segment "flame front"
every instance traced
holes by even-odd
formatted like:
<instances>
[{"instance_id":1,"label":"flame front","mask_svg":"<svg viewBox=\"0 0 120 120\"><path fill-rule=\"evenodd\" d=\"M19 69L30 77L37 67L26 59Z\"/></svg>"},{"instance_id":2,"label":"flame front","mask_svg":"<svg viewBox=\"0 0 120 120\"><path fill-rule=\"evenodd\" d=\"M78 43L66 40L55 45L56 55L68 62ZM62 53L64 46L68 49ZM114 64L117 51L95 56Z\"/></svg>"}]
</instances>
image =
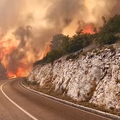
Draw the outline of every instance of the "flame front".
<instances>
[{"instance_id":1,"label":"flame front","mask_svg":"<svg viewBox=\"0 0 120 120\"><path fill-rule=\"evenodd\" d=\"M42 56L36 57L35 56L32 51L32 48L28 48L31 46L26 43L24 46L21 47L21 41L17 39L16 38L12 33L11 31L3 37L0 42L0 57L1 61L6 69L7 69L7 74L9 78L13 78L27 76L29 73L32 67L33 62L34 62L39 59L43 57Z\"/></svg>"},{"instance_id":2,"label":"flame front","mask_svg":"<svg viewBox=\"0 0 120 120\"><path fill-rule=\"evenodd\" d=\"M87 33L94 34L94 32L95 34L94 29L92 25L89 25L84 28L86 29L83 29L83 33Z\"/></svg>"},{"instance_id":3,"label":"flame front","mask_svg":"<svg viewBox=\"0 0 120 120\"><path fill-rule=\"evenodd\" d=\"M36 61L43 58L47 53L50 49L48 44L52 38L55 34L62 33L71 37L75 34L78 27L79 26L79 30L83 28L83 33L87 33L94 34L93 26L96 26L98 29L102 24L102 20L99 20L104 16L108 18L110 17L118 11L119 12L120 6L119 8L120 2L119 0L109 0L109 2L106 0L99 0L101 1L93 0L57 0L59 1L51 0L53 1L45 0L8 0L1 0L0 3L0 58L3 64L7 70L9 78L10 77L19 77L28 75L30 70L32 69L32 64ZM118 8L118 10L113 9ZM79 22L80 20L79 24L78 26L78 20Z\"/></svg>"}]
</instances>

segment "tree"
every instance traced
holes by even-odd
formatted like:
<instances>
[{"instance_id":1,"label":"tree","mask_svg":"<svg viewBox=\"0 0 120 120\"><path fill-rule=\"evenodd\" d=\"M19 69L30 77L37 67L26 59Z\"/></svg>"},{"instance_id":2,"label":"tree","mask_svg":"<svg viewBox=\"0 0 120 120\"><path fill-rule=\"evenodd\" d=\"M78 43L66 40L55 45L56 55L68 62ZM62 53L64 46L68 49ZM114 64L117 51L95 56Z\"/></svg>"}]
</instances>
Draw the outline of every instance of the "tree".
<instances>
[{"instance_id":1,"label":"tree","mask_svg":"<svg viewBox=\"0 0 120 120\"><path fill-rule=\"evenodd\" d=\"M104 23L104 26L107 22L106 19L103 15L102 18L102 19Z\"/></svg>"},{"instance_id":2,"label":"tree","mask_svg":"<svg viewBox=\"0 0 120 120\"><path fill-rule=\"evenodd\" d=\"M104 24L97 32L97 30L95 27L94 30L95 34L84 34L82 30L78 31L73 37L69 38L69 36L66 36L62 34L58 34L54 36L51 42L51 46L50 44L51 50L42 60L38 61L35 63L33 64L36 65L42 63L52 62L57 59L64 55L64 54L69 53L76 52L91 44L92 42L96 42L96 44L103 45L108 44L112 44L116 42L118 40L119 36L117 36L120 32L120 15L116 15L108 20L107 22L104 16L102 17ZM73 55L72 57L74 57Z\"/></svg>"},{"instance_id":3,"label":"tree","mask_svg":"<svg viewBox=\"0 0 120 120\"><path fill-rule=\"evenodd\" d=\"M87 34L80 33L82 34L75 34L72 38L72 39L69 44L68 53L75 52L82 49L87 46L92 42L92 35L90 34L85 33Z\"/></svg>"},{"instance_id":4,"label":"tree","mask_svg":"<svg viewBox=\"0 0 120 120\"><path fill-rule=\"evenodd\" d=\"M111 33L107 34L108 33L104 33L104 34L100 36L98 42L100 45L111 44L115 43L118 39L118 37Z\"/></svg>"},{"instance_id":5,"label":"tree","mask_svg":"<svg viewBox=\"0 0 120 120\"><path fill-rule=\"evenodd\" d=\"M115 35L119 33L120 33L120 15L115 15L115 16L109 19L109 21L105 22L107 23L103 25L103 28L102 26L98 34L97 35L96 39L98 40L95 42L101 44L99 45L111 44L115 43L118 39L119 38Z\"/></svg>"},{"instance_id":6,"label":"tree","mask_svg":"<svg viewBox=\"0 0 120 120\"><path fill-rule=\"evenodd\" d=\"M51 51L54 50L63 50L64 51L68 45L69 43L69 36L67 36L62 34L58 34L54 36L53 37L53 38L51 42L50 47Z\"/></svg>"},{"instance_id":7,"label":"tree","mask_svg":"<svg viewBox=\"0 0 120 120\"><path fill-rule=\"evenodd\" d=\"M110 18L108 22L105 24L104 25L101 30L100 33L101 31L104 32L111 33L115 34L120 32L120 15L115 15L114 17Z\"/></svg>"}]
</instances>

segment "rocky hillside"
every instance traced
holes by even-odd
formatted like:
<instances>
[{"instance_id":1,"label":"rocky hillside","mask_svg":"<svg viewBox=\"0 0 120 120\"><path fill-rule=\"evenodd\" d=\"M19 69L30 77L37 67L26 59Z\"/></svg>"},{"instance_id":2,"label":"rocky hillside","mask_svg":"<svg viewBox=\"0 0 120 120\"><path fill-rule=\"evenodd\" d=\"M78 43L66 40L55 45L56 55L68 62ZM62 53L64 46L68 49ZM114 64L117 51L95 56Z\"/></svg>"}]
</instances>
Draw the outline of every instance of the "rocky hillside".
<instances>
[{"instance_id":1,"label":"rocky hillside","mask_svg":"<svg viewBox=\"0 0 120 120\"><path fill-rule=\"evenodd\" d=\"M92 50L89 52L84 52L84 51L80 53L79 52L65 56L56 61L52 64L40 65L34 66L34 67L30 74L28 78L28 81L34 82L38 83L40 88L45 88L47 86L48 90L52 90L56 92L56 93L60 93L68 96L77 101L84 101L89 102L95 104L99 106L103 106L108 109L116 109L120 110L120 45L118 44L114 44L116 45L107 46L101 49L99 48Z\"/></svg>"}]
</instances>

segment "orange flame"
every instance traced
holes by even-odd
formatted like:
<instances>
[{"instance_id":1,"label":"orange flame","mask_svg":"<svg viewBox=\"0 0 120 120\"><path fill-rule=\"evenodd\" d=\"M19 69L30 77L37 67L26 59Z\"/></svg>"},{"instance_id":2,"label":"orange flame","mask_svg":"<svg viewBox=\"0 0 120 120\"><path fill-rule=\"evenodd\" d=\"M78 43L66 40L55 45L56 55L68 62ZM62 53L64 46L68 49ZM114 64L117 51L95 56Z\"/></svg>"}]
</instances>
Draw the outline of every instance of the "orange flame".
<instances>
[{"instance_id":1,"label":"orange flame","mask_svg":"<svg viewBox=\"0 0 120 120\"><path fill-rule=\"evenodd\" d=\"M14 78L21 77L22 73L25 69L26 68L20 67L22 68L18 68L16 72L15 70L15 73L13 73L10 71L7 72L8 77L10 78Z\"/></svg>"},{"instance_id":2,"label":"orange flame","mask_svg":"<svg viewBox=\"0 0 120 120\"><path fill-rule=\"evenodd\" d=\"M13 78L26 76L28 75L30 70L31 70L32 64L31 65L27 65L28 62L29 64L29 62L32 58L32 62L34 62L40 59L41 59L46 56L46 55L50 50L50 43L47 44L45 49L46 50L42 52L42 56L40 52L39 58L34 58L34 55L31 55L35 53L33 53L28 51L24 57L21 61L18 61L18 63L16 67L17 68L15 72L14 70L14 72L9 69L8 66L9 63L8 62L10 54L16 50L17 50L18 44L19 46L20 41L15 39L14 35L9 34L11 33L10 31L10 33L3 37L1 41L0 42L0 57L1 61L6 69L7 69L7 73L9 78ZM88 33L93 34L95 33L93 29L94 29L93 25L88 25L83 29L83 33ZM20 49L23 50L23 48ZM78 30L80 30L79 28Z\"/></svg>"},{"instance_id":3,"label":"orange flame","mask_svg":"<svg viewBox=\"0 0 120 120\"><path fill-rule=\"evenodd\" d=\"M8 64L9 59L9 55L14 51L15 51L19 43L19 41L15 39L16 38L12 35L6 35L0 42L0 58L2 63L7 70L7 74L9 78L14 78L19 77L23 75L23 71L25 73L26 72L26 68L24 64L20 62L18 63L23 65L15 66L17 67L17 71L12 72L12 71L9 70L8 66L9 62ZM14 67L14 64L13 65Z\"/></svg>"},{"instance_id":4,"label":"orange flame","mask_svg":"<svg viewBox=\"0 0 120 120\"><path fill-rule=\"evenodd\" d=\"M50 50L50 44L47 44L46 47L44 54L43 58L44 57L45 57Z\"/></svg>"},{"instance_id":5,"label":"orange flame","mask_svg":"<svg viewBox=\"0 0 120 120\"><path fill-rule=\"evenodd\" d=\"M95 34L94 30L94 26L91 24L85 25L84 29L81 25L80 23L76 32L78 32L82 30L83 34L87 33L90 34Z\"/></svg>"},{"instance_id":6,"label":"orange flame","mask_svg":"<svg viewBox=\"0 0 120 120\"><path fill-rule=\"evenodd\" d=\"M31 49L30 47L31 47L30 45L26 44L25 49L29 49L29 52L28 50L26 51L23 49L25 48L19 48L19 51L18 53L16 51L18 50L18 45L19 47L20 40L15 40L17 39L13 36L15 35L7 34L1 39L0 44L0 59L2 63L7 70L7 74L9 78L24 77L28 75L32 68L33 61L34 62L38 60L43 58L45 54L46 55L49 51L49 45L47 45L45 52L44 54L44 50L41 56L41 52L39 56L38 54L38 57L34 56L34 54ZM17 59L15 58L19 56L19 55L18 56L16 54L18 54L20 53L19 52L23 53L21 52L25 52L25 53L24 57L21 57L23 58L19 60L19 58L16 65L15 63L14 65L14 61L13 63L13 66L15 66L15 70L10 70L12 69L8 67L11 66L10 63L9 64L11 54L15 52L16 53L14 58L15 59Z\"/></svg>"},{"instance_id":7,"label":"orange flame","mask_svg":"<svg viewBox=\"0 0 120 120\"><path fill-rule=\"evenodd\" d=\"M92 25L87 25L89 26L86 26L83 30L84 35L86 33L94 34L94 32L95 34L94 29Z\"/></svg>"}]
</instances>

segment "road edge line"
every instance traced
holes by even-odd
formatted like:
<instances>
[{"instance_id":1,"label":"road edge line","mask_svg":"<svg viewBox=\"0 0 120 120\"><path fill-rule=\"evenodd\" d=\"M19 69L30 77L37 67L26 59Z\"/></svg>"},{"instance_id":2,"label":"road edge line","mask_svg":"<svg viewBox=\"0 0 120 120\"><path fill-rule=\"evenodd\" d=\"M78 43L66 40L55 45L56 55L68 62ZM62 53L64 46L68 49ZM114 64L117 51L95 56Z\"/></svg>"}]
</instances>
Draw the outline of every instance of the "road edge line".
<instances>
[{"instance_id":1,"label":"road edge line","mask_svg":"<svg viewBox=\"0 0 120 120\"><path fill-rule=\"evenodd\" d=\"M39 120L36 118L28 112L21 107L11 99L7 96L3 90L3 86L9 82L11 81L8 81L4 83L0 86L0 89L3 95L13 104L19 109L27 115L34 120Z\"/></svg>"},{"instance_id":2,"label":"road edge line","mask_svg":"<svg viewBox=\"0 0 120 120\"><path fill-rule=\"evenodd\" d=\"M71 106L71 107L75 107L79 109L81 109L85 111L90 112L94 114L98 114L100 116L105 117L109 119L111 119L120 120L120 117L116 115L105 112L91 108L76 104L65 100L54 97L47 94L45 94L41 92L34 90L26 86L21 82L19 80L19 85L20 85L27 90L37 94L42 95L44 96L52 99L60 102Z\"/></svg>"}]
</instances>

